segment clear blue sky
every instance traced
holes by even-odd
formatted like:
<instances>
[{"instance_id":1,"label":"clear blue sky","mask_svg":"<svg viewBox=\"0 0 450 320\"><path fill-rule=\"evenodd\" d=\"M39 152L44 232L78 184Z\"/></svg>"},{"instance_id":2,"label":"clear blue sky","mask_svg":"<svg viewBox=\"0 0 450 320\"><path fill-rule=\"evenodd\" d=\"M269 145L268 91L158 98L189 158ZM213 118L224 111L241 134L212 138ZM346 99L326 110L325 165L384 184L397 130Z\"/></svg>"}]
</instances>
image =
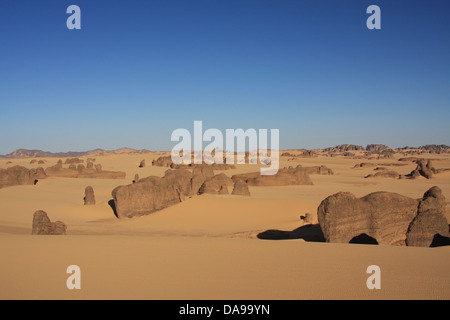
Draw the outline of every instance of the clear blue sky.
<instances>
[{"instance_id":1,"label":"clear blue sky","mask_svg":"<svg viewBox=\"0 0 450 320\"><path fill-rule=\"evenodd\" d=\"M18 148L41 149L48 151L80 151L98 148L112 149L125 146L155 150L169 150L176 144L170 141L171 132L179 127L193 130L193 120L202 120L204 128L253 128L280 129L280 145L282 149L326 147L344 143L358 144L381 143L394 147L450 143L450 0L407 1L403 0L154 0L141 1L66 0L1 0L0 5L0 154L6 154ZM366 29L366 8L372 4L380 5L382 13L382 30ZM81 7L81 30L66 29L67 6L75 4Z\"/></svg>"}]
</instances>

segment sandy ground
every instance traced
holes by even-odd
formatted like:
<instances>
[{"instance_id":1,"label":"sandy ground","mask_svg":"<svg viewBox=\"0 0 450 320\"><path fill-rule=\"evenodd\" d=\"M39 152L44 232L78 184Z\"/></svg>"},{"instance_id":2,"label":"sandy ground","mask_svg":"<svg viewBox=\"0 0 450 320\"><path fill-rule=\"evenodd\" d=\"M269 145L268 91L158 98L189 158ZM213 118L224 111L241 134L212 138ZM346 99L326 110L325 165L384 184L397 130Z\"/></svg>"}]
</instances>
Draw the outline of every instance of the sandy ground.
<instances>
[{"instance_id":1,"label":"sandy ground","mask_svg":"<svg viewBox=\"0 0 450 320\"><path fill-rule=\"evenodd\" d=\"M337 173L332 176L311 175L314 186L250 187L251 197L203 195L193 197L177 205L144 217L118 221L107 201L112 199L111 192L116 186L131 183L136 173L141 177L156 175L162 176L167 168L152 167L150 162L160 154L116 155L96 157L96 163L101 163L104 170L118 170L127 172L126 180L50 178L39 181L36 186L19 186L0 189L0 299L278 299L450 299L450 248L418 248L317 243L300 240L261 240L256 237L258 233L271 229L290 231L301 226L300 216L308 212L315 214L319 203L328 196L340 191L349 191L359 197L375 191L392 191L417 199L432 186L438 185L450 202L450 173L443 173L433 179L397 180L387 178L363 179L367 175L374 172L372 168L352 169L359 162L392 163L396 160L361 160L338 157L301 158L293 161L281 157L281 167L300 164L304 166L326 165ZM60 220L68 225L68 234L64 236L31 236L32 215L37 210L45 210L52 221ZM66 267L74 264L80 266L82 273L82 289L70 291L66 286ZM366 268L374 264L381 267L382 290L368 290ZM93 206L83 206L84 188L89 185L94 187L97 204ZM31 168L30 159L0 159L0 168L21 165ZM224 171L227 175L258 170L258 165L243 165L234 170ZM437 168L450 168L450 161L443 155L431 155L444 161L434 162ZM387 167L405 175L416 167L412 162L405 167ZM48 158L44 168L55 164L58 159ZM138 169L139 161L146 158L147 167Z\"/></svg>"}]
</instances>

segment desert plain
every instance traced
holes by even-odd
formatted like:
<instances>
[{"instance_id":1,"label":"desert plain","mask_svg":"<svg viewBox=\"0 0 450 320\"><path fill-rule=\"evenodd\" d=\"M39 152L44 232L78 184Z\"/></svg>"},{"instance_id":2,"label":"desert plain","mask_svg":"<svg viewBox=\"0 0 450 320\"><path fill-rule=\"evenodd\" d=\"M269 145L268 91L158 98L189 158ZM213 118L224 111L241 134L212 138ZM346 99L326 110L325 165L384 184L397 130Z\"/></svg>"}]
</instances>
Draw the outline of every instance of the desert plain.
<instances>
[{"instance_id":1,"label":"desert plain","mask_svg":"<svg viewBox=\"0 0 450 320\"><path fill-rule=\"evenodd\" d=\"M388 158L361 159L356 151L352 157L342 155L330 156L324 152L314 157L301 157L298 150L284 150L289 156L280 156L280 168L300 165L307 167L323 165L333 170L333 175L310 174L312 185L266 186L249 186L250 196L205 194L188 197L179 203L147 215L118 220L111 206L112 192L117 186L131 184L136 174L141 178L152 176L162 177L168 167L152 166L152 161L170 153L158 152L114 154L95 156L95 163L101 163L103 170L126 172L125 179L77 178L48 177L35 184L0 188L0 299L256 299L450 299L450 247L425 248L417 247L318 242L309 240L308 235L298 230L306 223L300 217L309 212L313 218L312 227L318 226L317 208L325 198L338 192L351 192L358 198L381 190L419 199L433 186L438 186L450 204L450 171L445 171L427 179L421 176L416 179L364 178L384 165L402 175L410 173L418 166L412 161L398 162L404 154L395 154ZM32 235L33 214L38 210L44 210L52 221L63 221L67 226L66 235ZM38 158L46 164L30 163L30 158L1 158L0 165L4 169L18 165L29 168L54 166L61 157ZM366 268L377 264L381 270L381 290L368 290ZM68 265L78 265L81 270L81 290L67 290ZM437 154L421 154L420 158L432 158L435 168L450 168L450 153ZM261 165L246 164L219 172L229 176L258 171ZM269 230L284 231L290 239L263 239L260 235ZM83 197L86 186L93 186L96 205L84 205ZM446 219L450 222L450 206L446 206ZM370 163L374 166L354 167L361 163ZM138 167L144 158L147 166ZM392 162L404 165L392 167Z\"/></svg>"}]
</instances>

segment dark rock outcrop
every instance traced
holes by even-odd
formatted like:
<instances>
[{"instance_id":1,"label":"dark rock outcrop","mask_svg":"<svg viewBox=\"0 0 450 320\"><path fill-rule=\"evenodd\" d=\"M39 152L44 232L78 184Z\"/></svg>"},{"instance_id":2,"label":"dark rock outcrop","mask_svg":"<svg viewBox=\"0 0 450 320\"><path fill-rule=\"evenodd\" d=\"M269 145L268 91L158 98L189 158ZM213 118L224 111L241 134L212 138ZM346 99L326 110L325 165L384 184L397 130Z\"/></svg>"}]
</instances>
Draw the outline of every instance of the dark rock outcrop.
<instances>
[{"instance_id":1,"label":"dark rock outcrop","mask_svg":"<svg viewBox=\"0 0 450 320\"><path fill-rule=\"evenodd\" d=\"M51 222L46 212L40 210L35 212L33 216L32 231L32 235L66 235L67 226L61 221Z\"/></svg>"}]
</instances>

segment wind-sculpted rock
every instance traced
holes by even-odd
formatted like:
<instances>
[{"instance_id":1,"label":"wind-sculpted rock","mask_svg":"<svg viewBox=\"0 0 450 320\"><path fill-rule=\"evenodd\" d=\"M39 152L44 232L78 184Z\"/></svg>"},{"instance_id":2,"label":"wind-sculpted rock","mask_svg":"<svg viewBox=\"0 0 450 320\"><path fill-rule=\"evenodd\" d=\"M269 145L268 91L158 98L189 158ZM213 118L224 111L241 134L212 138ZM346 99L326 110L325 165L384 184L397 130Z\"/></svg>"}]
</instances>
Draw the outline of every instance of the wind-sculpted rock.
<instances>
[{"instance_id":1,"label":"wind-sculpted rock","mask_svg":"<svg viewBox=\"0 0 450 320\"><path fill-rule=\"evenodd\" d=\"M245 174L240 174L232 176L233 181L241 180L246 182L250 186L276 186L299 185L311 185L313 184L306 170L299 164L296 168L292 168L292 167L280 169L275 175L261 175L260 172L257 172Z\"/></svg>"},{"instance_id":2,"label":"wind-sculpted rock","mask_svg":"<svg viewBox=\"0 0 450 320\"><path fill-rule=\"evenodd\" d=\"M235 182L234 187L232 193L232 195L249 196L250 196L250 192L247 183L244 182L240 180L239 180Z\"/></svg>"},{"instance_id":3,"label":"wind-sculpted rock","mask_svg":"<svg viewBox=\"0 0 450 320\"><path fill-rule=\"evenodd\" d=\"M89 186L85 188L84 206L85 205L94 205L96 204L94 191L92 187L93 186Z\"/></svg>"},{"instance_id":4,"label":"wind-sculpted rock","mask_svg":"<svg viewBox=\"0 0 450 320\"><path fill-rule=\"evenodd\" d=\"M0 188L13 186L20 185L32 185L37 183L38 179L43 179L47 177L46 173L43 168L32 169L28 169L24 167L20 166L15 166L5 169L0 169Z\"/></svg>"},{"instance_id":5,"label":"wind-sculpted rock","mask_svg":"<svg viewBox=\"0 0 450 320\"><path fill-rule=\"evenodd\" d=\"M162 156L152 161L152 166L169 167L173 164L173 162L171 158L171 156Z\"/></svg>"},{"instance_id":6,"label":"wind-sculpted rock","mask_svg":"<svg viewBox=\"0 0 450 320\"><path fill-rule=\"evenodd\" d=\"M449 237L449 228L448 223L445 217L446 207L446 200L441 191L438 187L433 187L424 194L423 199L419 201L418 214L412 222L407 233L407 237L406 241L408 246L425 247L429 247L431 246L436 235L439 235L443 237Z\"/></svg>"},{"instance_id":7,"label":"wind-sculpted rock","mask_svg":"<svg viewBox=\"0 0 450 320\"><path fill-rule=\"evenodd\" d=\"M378 172L374 174L370 174L364 177L367 178L389 178L398 179L400 176L401 175L397 172L393 170L388 170L384 168L383 169L379 168L378 169L379 172Z\"/></svg>"},{"instance_id":8,"label":"wind-sculpted rock","mask_svg":"<svg viewBox=\"0 0 450 320\"><path fill-rule=\"evenodd\" d=\"M228 187L233 187L234 183L232 179L227 176L223 173L219 173L221 174L218 174L213 177L207 179L201 186L198 192L198 194L206 194L204 193L212 194L228 194ZM225 192L226 189L226 193Z\"/></svg>"},{"instance_id":9,"label":"wind-sculpted rock","mask_svg":"<svg viewBox=\"0 0 450 320\"><path fill-rule=\"evenodd\" d=\"M144 168L146 165L145 159L141 161L139 165L140 168Z\"/></svg>"},{"instance_id":10,"label":"wind-sculpted rock","mask_svg":"<svg viewBox=\"0 0 450 320\"><path fill-rule=\"evenodd\" d=\"M334 171L331 169L330 169L323 165L319 166L309 167L304 167L303 169L309 174L328 175L334 175Z\"/></svg>"},{"instance_id":11,"label":"wind-sculpted rock","mask_svg":"<svg viewBox=\"0 0 450 320\"><path fill-rule=\"evenodd\" d=\"M186 170L167 170L164 177L159 177L153 176L141 179L136 183L115 188L112 192L116 213L119 218L129 218L148 214L165 208L183 201L185 197L191 195L191 183L192 173Z\"/></svg>"},{"instance_id":12,"label":"wind-sculpted rock","mask_svg":"<svg viewBox=\"0 0 450 320\"><path fill-rule=\"evenodd\" d=\"M46 212L40 210L35 212L33 216L32 231L32 235L66 235L67 226L61 221L51 222Z\"/></svg>"},{"instance_id":13,"label":"wind-sculpted rock","mask_svg":"<svg viewBox=\"0 0 450 320\"><path fill-rule=\"evenodd\" d=\"M428 179L431 179L436 172L437 174L437 170L434 167L431 160L427 160L421 159L416 161L417 165L416 169L415 169L409 174L404 177L415 179L421 176L422 176Z\"/></svg>"},{"instance_id":14,"label":"wind-sculpted rock","mask_svg":"<svg viewBox=\"0 0 450 320\"><path fill-rule=\"evenodd\" d=\"M432 240L435 235L448 236L448 224L442 212L445 212L445 201L439 188L434 187L425 193L423 199L417 200L391 192L376 192L361 198L356 198L353 194L341 192L331 196L322 201L318 209L318 217L321 228L327 242L344 243L350 243L363 236L373 240L382 245L405 245L430 246Z\"/></svg>"}]
</instances>

